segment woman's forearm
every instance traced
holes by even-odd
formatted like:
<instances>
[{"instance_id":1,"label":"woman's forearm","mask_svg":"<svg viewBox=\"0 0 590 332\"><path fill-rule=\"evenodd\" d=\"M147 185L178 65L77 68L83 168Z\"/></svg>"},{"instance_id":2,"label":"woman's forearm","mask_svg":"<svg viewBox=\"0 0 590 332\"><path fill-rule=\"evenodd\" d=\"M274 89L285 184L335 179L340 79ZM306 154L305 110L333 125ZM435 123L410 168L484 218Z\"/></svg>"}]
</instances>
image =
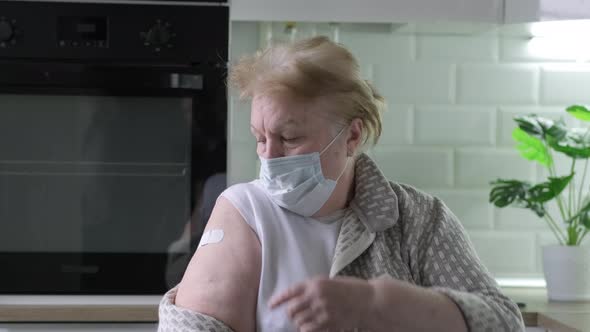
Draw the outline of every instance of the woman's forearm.
<instances>
[{"instance_id":1,"label":"woman's forearm","mask_svg":"<svg viewBox=\"0 0 590 332\"><path fill-rule=\"evenodd\" d=\"M368 281L373 288L371 305L371 309L367 311L367 316L363 325L376 332L397 330L404 331L467 331L466 323L460 310L453 301L443 294L405 282L388 278L378 278Z\"/></svg>"}]
</instances>

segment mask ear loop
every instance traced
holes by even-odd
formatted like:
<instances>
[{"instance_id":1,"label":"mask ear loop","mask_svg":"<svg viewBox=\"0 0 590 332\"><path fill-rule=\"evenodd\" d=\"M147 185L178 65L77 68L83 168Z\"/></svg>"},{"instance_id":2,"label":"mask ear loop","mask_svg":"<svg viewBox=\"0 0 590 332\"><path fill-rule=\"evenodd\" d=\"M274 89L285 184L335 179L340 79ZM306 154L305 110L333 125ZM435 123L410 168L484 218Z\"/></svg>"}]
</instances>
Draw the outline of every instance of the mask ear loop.
<instances>
[{"instance_id":1,"label":"mask ear loop","mask_svg":"<svg viewBox=\"0 0 590 332\"><path fill-rule=\"evenodd\" d=\"M333 144L344 131L348 126L344 126L340 131L324 149L320 152L320 156ZM340 174L335 181L336 182L340 181L339 180L346 170L346 169L351 158L350 155L350 151L347 151L347 158L346 163Z\"/></svg>"},{"instance_id":2,"label":"mask ear loop","mask_svg":"<svg viewBox=\"0 0 590 332\"><path fill-rule=\"evenodd\" d=\"M320 156L331 146L344 131L347 127L345 125L340 131L332 140L319 154L320 154Z\"/></svg>"},{"instance_id":3,"label":"mask ear loop","mask_svg":"<svg viewBox=\"0 0 590 332\"><path fill-rule=\"evenodd\" d=\"M346 170L348 166L349 162L351 158L352 157L347 156L346 164L345 165L343 169L340 174L335 181L336 182L340 181L339 180Z\"/></svg>"}]
</instances>

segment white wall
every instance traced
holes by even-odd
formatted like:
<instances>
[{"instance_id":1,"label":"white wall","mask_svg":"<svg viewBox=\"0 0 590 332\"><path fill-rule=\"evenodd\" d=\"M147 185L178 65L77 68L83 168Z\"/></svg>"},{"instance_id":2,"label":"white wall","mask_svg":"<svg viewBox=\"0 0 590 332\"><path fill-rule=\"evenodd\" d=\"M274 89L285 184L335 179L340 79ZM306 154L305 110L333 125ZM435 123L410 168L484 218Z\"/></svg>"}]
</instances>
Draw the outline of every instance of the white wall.
<instances>
[{"instance_id":1,"label":"white wall","mask_svg":"<svg viewBox=\"0 0 590 332\"><path fill-rule=\"evenodd\" d=\"M576 103L590 103L590 66L575 62L575 56L562 53L557 55L534 53L529 49L530 39L503 32L511 30L484 25L460 26L449 24L440 25L308 24L298 25L296 31L288 31L281 23L232 23L232 60L266 45L269 40L289 40L324 34L344 44L358 57L365 77L373 81L389 102L389 110L384 116L384 133L380 143L371 153L387 176L392 180L410 184L441 197L459 218L467 230L480 256L496 277L541 277L540 246L555 241L547 226L531 212L517 209L496 209L488 202L489 182L499 177L542 181L546 175L541 168L520 158L513 147L511 136L514 116L534 112L555 118L565 115L564 107ZM254 141L249 132L249 104L232 98L230 116L230 173L232 182L247 181L256 177L256 158Z\"/></svg>"}]
</instances>

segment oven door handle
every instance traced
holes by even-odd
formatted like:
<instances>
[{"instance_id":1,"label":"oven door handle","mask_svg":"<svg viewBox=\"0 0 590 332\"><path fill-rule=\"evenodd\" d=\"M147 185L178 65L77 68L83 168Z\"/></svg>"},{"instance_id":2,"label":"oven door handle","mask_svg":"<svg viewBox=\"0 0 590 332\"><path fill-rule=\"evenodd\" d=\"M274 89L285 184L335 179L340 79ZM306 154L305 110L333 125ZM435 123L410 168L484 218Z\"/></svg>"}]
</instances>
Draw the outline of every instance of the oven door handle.
<instances>
[{"instance_id":1,"label":"oven door handle","mask_svg":"<svg viewBox=\"0 0 590 332\"><path fill-rule=\"evenodd\" d=\"M170 88L179 89L203 90L203 76L198 74L176 73L169 73L170 81Z\"/></svg>"},{"instance_id":2,"label":"oven door handle","mask_svg":"<svg viewBox=\"0 0 590 332\"><path fill-rule=\"evenodd\" d=\"M72 64L63 63L55 64L23 63L0 63L0 91L19 91L44 90L58 92L63 91L71 91L75 93L77 89L82 92L93 91L99 94L131 94L148 95L152 94L159 95L193 95L205 89L205 72L199 71L192 67L131 66L115 66Z\"/></svg>"}]
</instances>

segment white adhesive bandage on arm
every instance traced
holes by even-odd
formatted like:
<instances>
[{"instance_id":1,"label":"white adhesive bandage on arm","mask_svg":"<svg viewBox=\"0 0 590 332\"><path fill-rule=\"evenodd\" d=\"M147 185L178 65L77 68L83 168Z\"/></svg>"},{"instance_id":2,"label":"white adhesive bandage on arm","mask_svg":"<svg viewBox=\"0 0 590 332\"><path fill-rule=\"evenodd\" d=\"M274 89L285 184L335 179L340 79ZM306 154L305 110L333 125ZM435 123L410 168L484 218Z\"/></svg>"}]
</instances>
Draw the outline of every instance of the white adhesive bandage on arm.
<instances>
[{"instance_id":1,"label":"white adhesive bandage on arm","mask_svg":"<svg viewBox=\"0 0 590 332\"><path fill-rule=\"evenodd\" d=\"M222 229L213 229L205 232L203 234L199 243L198 247L201 247L210 244L218 243L221 242L224 236L224 233Z\"/></svg>"}]
</instances>

